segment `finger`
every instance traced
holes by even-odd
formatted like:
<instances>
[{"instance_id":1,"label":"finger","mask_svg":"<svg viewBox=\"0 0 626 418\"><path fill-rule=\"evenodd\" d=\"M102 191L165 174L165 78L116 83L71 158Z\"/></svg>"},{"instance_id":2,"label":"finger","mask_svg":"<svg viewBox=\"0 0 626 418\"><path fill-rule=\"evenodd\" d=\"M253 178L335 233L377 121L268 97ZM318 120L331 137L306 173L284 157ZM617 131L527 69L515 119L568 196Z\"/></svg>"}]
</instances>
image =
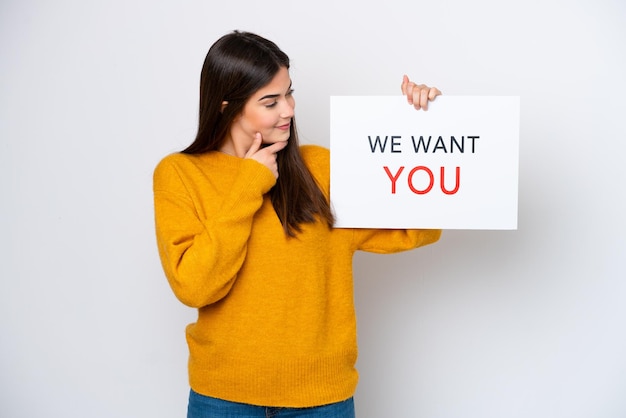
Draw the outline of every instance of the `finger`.
<instances>
[{"instance_id":1,"label":"finger","mask_svg":"<svg viewBox=\"0 0 626 418\"><path fill-rule=\"evenodd\" d=\"M423 110L428 110L428 104L429 88L425 86L423 86L420 90L419 95L419 99L420 105Z\"/></svg>"},{"instance_id":2,"label":"finger","mask_svg":"<svg viewBox=\"0 0 626 418\"><path fill-rule=\"evenodd\" d=\"M429 93L428 97L430 101L434 101L436 97L441 95L442 93L439 89L435 88L431 88L429 92Z\"/></svg>"},{"instance_id":3,"label":"finger","mask_svg":"<svg viewBox=\"0 0 626 418\"><path fill-rule=\"evenodd\" d=\"M262 144L262 135L258 132L257 132L251 145L244 158L248 158L255 154L260 148Z\"/></svg>"},{"instance_id":4,"label":"finger","mask_svg":"<svg viewBox=\"0 0 626 418\"><path fill-rule=\"evenodd\" d=\"M408 103L412 105L414 104L415 100L414 93L415 95L415 87L416 87L415 83L411 82L409 82L406 88L407 92L406 94L407 100Z\"/></svg>"},{"instance_id":5,"label":"finger","mask_svg":"<svg viewBox=\"0 0 626 418\"><path fill-rule=\"evenodd\" d=\"M428 110L429 102L434 101L437 96L441 95L441 91L436 88L431 88L427 86L423 85L423 88L420 95L420 105L422 109L426 111Z\"/></svg>"},{"instance_id":6,"label":"finger","mask_svg":"<svg viewBox=\"0 0 626 418\"><path fill-rule=\"evenodd\" d=\"M403 75L403 79L401 85L402 94L405 95L407 94L407 86L409 82L409 79L407 75Z\"/></svg>"},{"instance_id":7,"label":"finger","mask_svg":"<svg viewBox=\"0 0 626 418\"><path fill-rule=\"evenodd\" d=\"M275 154L287 146L288 142L289 141L280 141L282 142L277 142L273 144L266 147L267 148L264 149L273 154Z\"/></svg>"},{"instance_id":8,"label":"finger","mask_svg":"<svg viewBox=\"0 0 626 418\"><path fill-rule=\"evenodd\" d=\"M412 103L415 109L419 110L423 108L422 95L424 85L415 85L412 92Z\"/></svg>"}]
</instances>

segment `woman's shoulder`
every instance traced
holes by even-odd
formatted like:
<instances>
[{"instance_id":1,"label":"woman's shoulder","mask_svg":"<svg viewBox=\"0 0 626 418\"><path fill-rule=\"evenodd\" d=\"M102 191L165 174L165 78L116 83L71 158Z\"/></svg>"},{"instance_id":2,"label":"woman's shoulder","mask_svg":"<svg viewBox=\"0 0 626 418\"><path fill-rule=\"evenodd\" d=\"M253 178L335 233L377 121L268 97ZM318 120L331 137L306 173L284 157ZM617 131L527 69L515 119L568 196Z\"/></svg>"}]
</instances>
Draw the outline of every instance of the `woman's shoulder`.
<instances>
[{"instance_id":1,"label":"woman's shoulder","mask_svg":"<svg viewBox=\"0 0 626 418\"><path fill-rule=\"evenodd\" d=\"M212 171L223 167L236 167L241 163L241 159L224 153L213 151L203 153L191 154L180 152L175 152L165 156L158 162L155 171L176 169L181 170L198 169L205 170L210 167Z\"/></svg>"},{"instance_id":2,"label":"woman's shoulder","mask_svg":"<svg viewBox=\"0 0 626 418\"><path fill-rule=\"evenodd\" d=\"M174 152L167 155L162 158L157 164L156 169L163 169L169 167L184 165L192 163L193 158L194 159L195 155L190 154L186 154L182 152Z\"/></svg>"},{"instance_id":3,"label":"woman's shoulder","mask_svg":"<svg viewBox=\"0 0 626 418\"><path fill-rule=\"evenodd\" d=\"M191 162L190 155L185 154L180 152L174 152L163 157L157 164L154 170L154 178L161 178L170 176L181 171L185 171L185 167L190 165Z\"/></svg>"},{"instance_id":4,"label":"woman's shoulder","mask_svg":"<svg viewBox=\"0 0 626 418\"><path fill-rule=\"evenodd\" d=\"M330 152L327 148L317 145L302 145L300 149L304 160L311 170L321 170L328 171L330 167Z\"/></svg>"},{"instance_id":5,"label":"woman's shoulder","mask_svg":"<svg viewBox=\"0 0 626 418\"><path fill-rule=\"evenodd\" d=\"M176 181L179 178L195 178L199 176L205 176L209 173L219 173L228 169L229 165L236 167L236 161L229 161L235 159L235 157L228 158L227 154L219 155L222 153L211 152L199 154L189 154L181 152L174 152L163 157L157 164L154 170L153 176L155 183L162 184L169 184Z\"/></svg>"},{"instance_id":6,"label":"woman's shoulder","mask_svg":"<svg viewBox=\"0 0 626 418\"><path fill-rule=\"evenodd\" d=\"M307 144L305 145L301 145L300 148L303 153L312 154L316 154L316 153L324 155L329 155L329 149L325 147L319 145L313 144Z\"/></svg>"}]
</instances>

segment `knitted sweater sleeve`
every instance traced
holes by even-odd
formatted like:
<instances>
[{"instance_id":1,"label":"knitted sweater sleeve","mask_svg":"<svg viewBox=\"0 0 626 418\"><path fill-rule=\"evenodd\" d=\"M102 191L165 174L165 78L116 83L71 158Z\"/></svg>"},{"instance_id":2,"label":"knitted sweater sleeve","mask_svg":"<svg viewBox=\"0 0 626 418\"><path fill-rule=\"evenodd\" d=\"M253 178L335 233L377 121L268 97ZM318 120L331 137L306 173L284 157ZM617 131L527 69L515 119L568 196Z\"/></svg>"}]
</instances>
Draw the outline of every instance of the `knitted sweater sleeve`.
<instances>
[{"instance_id":1,"label":"knitted sweater sleeve","mask_svg":"<svg viewBox=\"0 0 626 418\"><path fill-rule=\"evenodd\" d=\"M383 254L403 251L408 250L433 243L439 240L441 233L441 229L408 229L404 230L394 229L356 229L354 232L354 240L357 250Z\"/></svg>"},{"instance_id":2,"label":"knitted sweater sleeve","mask_svg":"<svg viewBox=\"0 0 626 418\"><path fill-rule=\"evenodd\" d=\"M197 174L181 157L176 156L172 158L167 157L155 168L153 181L156 236L160 258L165 274L176 297L186 305L198 308L214 303L228 294L246 257L248 240L254 215L263 204L263 195L274 185L275 180L269 170L254 160L242 160L241 165L227 193L222 195L206 196L209 192L195 181ZM215 210L207 211L208 198L218 202Z\"/></svg>"}]
</instances>

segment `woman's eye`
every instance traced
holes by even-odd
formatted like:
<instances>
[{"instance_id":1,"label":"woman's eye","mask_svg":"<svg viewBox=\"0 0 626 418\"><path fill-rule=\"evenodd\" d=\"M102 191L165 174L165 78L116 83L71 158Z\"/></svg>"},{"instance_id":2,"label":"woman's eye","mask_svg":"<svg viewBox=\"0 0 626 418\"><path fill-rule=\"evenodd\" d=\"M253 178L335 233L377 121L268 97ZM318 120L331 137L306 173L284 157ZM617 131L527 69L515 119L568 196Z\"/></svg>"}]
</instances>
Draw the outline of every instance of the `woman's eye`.
<instances>
[{"instance_id":1,"label":"woman's eye","mask_svg":"<svg viewBox=\"0 0 626 418\"><path fill-rule=\"evenodd\" d=\"M268 104L267 103L266 108L271 108L275 106L276 106L277 102L272 102L274 103Z\"/></svg>"}]
</instances>

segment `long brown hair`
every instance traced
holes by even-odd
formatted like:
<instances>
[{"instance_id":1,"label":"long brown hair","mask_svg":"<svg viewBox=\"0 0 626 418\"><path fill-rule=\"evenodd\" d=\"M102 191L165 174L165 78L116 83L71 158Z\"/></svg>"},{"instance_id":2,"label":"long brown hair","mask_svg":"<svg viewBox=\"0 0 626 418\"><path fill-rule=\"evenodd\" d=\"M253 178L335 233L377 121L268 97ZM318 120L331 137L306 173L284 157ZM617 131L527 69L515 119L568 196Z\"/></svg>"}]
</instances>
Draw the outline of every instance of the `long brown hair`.
<instances>
[{"instance_id":1,"label":"long brown hair","mask_svg":"<svg viewBox=\"0 0 626 418\"><path fill-rule=\"evenodd\" d=\"M218 150L226 137L233 121L242 111L249 98L256 92L270 82L282 67L289 68L289 58L276 44L253 33L235 31L222 37L212 45L207 54L202 68L200 84L200 98L198 131L194 142L185 149L182 153L195 154ZM328 201L305 164L300 151L295 121L292 117L288 145L276 155L280 174L275 186L270 190L271 201L286 234L293 237L300 231L303 223L315 222L318 218L332 228L334 218ZM228 101L228 106L221 108L224 101Z\"/></svg>"}]
</instances>

